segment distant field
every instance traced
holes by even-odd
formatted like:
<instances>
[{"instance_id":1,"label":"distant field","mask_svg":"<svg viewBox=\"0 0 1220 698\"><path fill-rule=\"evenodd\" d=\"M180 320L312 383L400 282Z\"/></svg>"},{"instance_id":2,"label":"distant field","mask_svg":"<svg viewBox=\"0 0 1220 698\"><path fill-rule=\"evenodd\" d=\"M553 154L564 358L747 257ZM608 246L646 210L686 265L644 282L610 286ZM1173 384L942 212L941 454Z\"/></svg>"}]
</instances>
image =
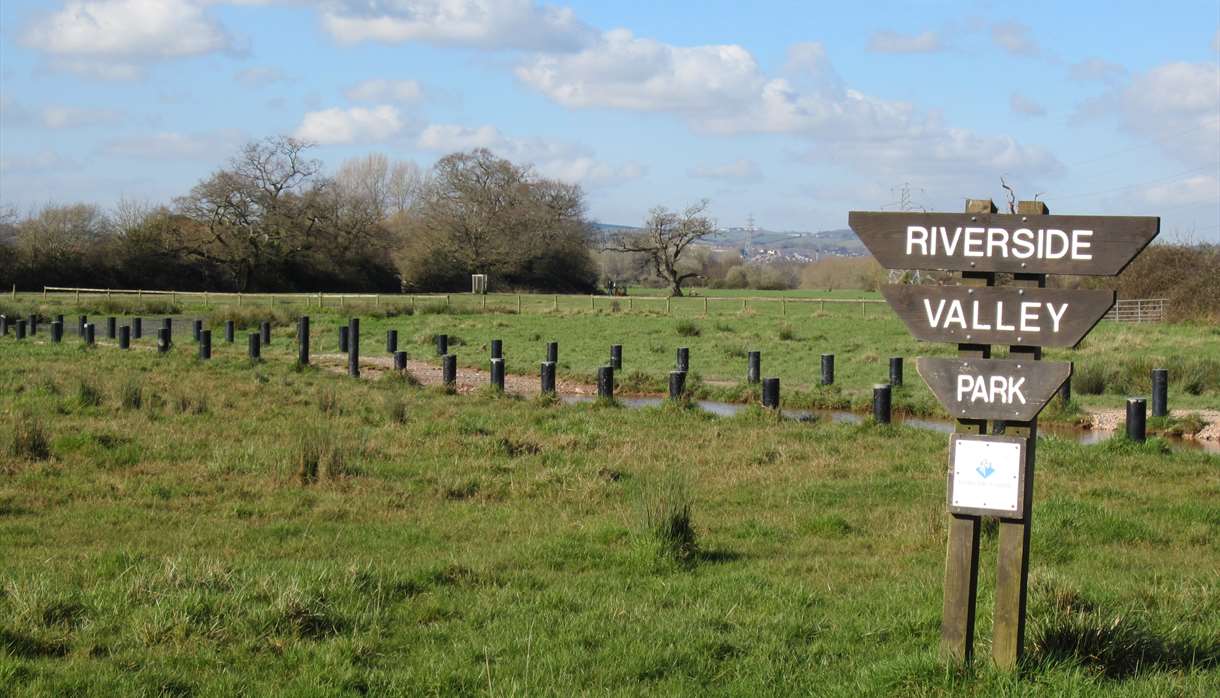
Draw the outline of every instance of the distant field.
<instances>
[{"instance_id":1,"label":"distant field","mask_svg":"<svg viewBox=\"0 0 1220 698\"><path fill-rule=\"evenodd\" d=\"M755 410L725 419L671 406L638 410L596 405L567 406L483 394L451 396L389 377L373 382L291 365L289 329L279 328L266 362L251 367L240 348L217 343L217 359L199 364L182 332L171 355L159 358L145 338L132 352L0 338L0 687L13 695L675 695L944 695L1205 696L1220 689L1220 543L1216 457L1117 440L1088 447L1050 437L1039 442L1026 665L1016 676L993 671L988 665L996 528L984 525L976 668L946 669L936 658L945 547L945 435L910 428L781 421ZM690 343L699 370L737 375L739 362L720 348L763 341L768 371L807 381L819 348L884 357L900 334L891 321L820 318L791 323L798 339L775 339L779 320L745 317L699 322L700 337L679 337L672 319L608 315L444 315L366 319L365 353L377 353L381 329L396 325L421 355L427 335L443 328L464 338L457 351L473 363L490 335L503 335L512 367L532 371L544 340L558 336L568 371L585 372L602 359L611 336L626 340L628 367L664 371L676 343ZM1195 328L1106 329L1086 352L1146 347L1197 354L1208 346ZM882 363L858 357L842 365L851 390L876 378ZM317 351L332 351L334 316L318 316Z\"/></svg>"},{"instance_id":2,"label":"distant field","mask_svg":"<svg viewBox=\"0 0 1220 698\"><path fill-rule=\"evenodd\" d=\"M831 289L807 289L773 290L692 288L685 288L684 293L689 296L731 297L788 298L867 299L881 299L880 294L872 291ZM669 296L669 289L632 286L629 290L629 296Z\"/></svg>"}]
</instances>

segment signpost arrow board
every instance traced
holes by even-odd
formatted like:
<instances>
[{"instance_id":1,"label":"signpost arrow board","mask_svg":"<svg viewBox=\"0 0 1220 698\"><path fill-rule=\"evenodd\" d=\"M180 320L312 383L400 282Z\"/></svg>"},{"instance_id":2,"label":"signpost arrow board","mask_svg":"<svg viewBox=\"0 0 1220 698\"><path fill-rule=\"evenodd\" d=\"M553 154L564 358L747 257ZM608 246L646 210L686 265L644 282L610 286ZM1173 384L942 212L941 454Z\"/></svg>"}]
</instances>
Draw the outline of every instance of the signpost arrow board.
<instances>
[{"instance_id":1,"label":"signpost arrow board","mask_svg":"<svg viewBox=\"0 0 1220 698\"><path fill-rule=\"evenodd\" d=\"M987 420L1032 421L1038 414L1072 372L1072 363L1034 361L1030 360L919 357L916 364L918 372L951 415L961 418Z\"/></svg>"},{"instance_id":2,"label":"signpost arrow board","mask_svg":"<svg viewBox=\"0 0 1220 698\"><path fill-rule=\"evenodd\" d=\"M1105 315L1115 303L1115 292L1107 290L1082 290L1000 287L943 287L908 285L889 285L882 288L882 293L891 307L905 323L913 336L922 341L1033 346L1074 347Z\"/></svg>"},{"instance_id":3,"label":"signpost arrow board","mask_svg":"<svg viewBox=\"0 0 1220 698\"><path fill-rule=\"evenodd\" d=\"M970 214L903 212L849 212L849 225L884 268L986 272L1037 273L1106 276L1117 275L1159 233L1160 217L1132 217Z\"/></svg>"}]
</instances>

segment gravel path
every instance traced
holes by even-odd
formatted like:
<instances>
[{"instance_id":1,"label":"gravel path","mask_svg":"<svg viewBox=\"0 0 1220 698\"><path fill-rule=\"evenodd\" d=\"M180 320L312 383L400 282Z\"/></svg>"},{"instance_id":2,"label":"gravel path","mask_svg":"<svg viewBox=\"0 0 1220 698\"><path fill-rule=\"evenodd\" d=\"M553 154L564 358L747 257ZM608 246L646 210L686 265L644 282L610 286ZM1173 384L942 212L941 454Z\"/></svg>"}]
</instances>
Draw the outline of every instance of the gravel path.
<instances>
[{"instance_id":1,"label":"gravel path","mask_svg":"<svg viewBox=\"0 0 1220 698\"><path fill-rule=\"evenodd\" d=\"M456 389L458 393L469 393L490 385L490 371L459 366L457 370L457 382ZM515 374L505 374L505 392L526 396L537 396L540 392L540 377ZM417 360L408 360L407 371L422 384L428 386L442 384L442 371L439 365ZM385 356L360 357L361 378L372 378L393 371L393 358ZM322 354L313 357L318 366L326 370L344 374L347 370L347 354ZM556 376L556 387L559 394L596 395L596 386L562 379Z\"/></svg>"},{"instance_id":2,"label":"gravel path","mask_svg":"<svg viewBox=\"0 0 1220 698\"><path fill-rule=\"evenodd\" d=\"M1220 411L1212 410L1170 410L1171 416L1182 417L1191 414L1199 415L1207 424L1200 432L1184 437L1207 441L1220 441ZM1122 428L1125 422L1125 410L1113 409L1088 410L1092 420L1092 429L1102 431L1113 431Z\"/></svg>"}]
</instances>

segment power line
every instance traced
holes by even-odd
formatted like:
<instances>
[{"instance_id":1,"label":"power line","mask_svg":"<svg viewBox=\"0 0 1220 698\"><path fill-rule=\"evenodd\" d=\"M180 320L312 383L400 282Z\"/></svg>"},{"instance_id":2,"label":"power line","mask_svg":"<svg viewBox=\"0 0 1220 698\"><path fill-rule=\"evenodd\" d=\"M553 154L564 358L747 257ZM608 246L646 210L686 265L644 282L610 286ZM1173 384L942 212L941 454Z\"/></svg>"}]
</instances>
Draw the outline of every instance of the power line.
<instances>
[{"instance_id":1,"label":"power line","mask_svg":"<svg viewBox=\"0 0 1220 698\"><path fill-rule=\"evenodd\" d=\"M1095 191L1058 196L1054 196L1054 200L1058 201L1089 197L1133 189L1153 184L1163 183L1186 177L1206 171L1215 171L1215 165L1206 165L1169 176L1148 180L1126 185Z\"/></svg>"},{"instance_id":2,"label":"power line","mask_svg":"<svg viewBox=\"0 0 1220 698\"><path fill-rule=\"evenodd\" d=\"M1215 129L1215 124L1207 123L1192 128L1170 134L1164 137L1140 144L1108 153L1088 159L1066 164L1063 167L1076 167L1091 164L1117 156L1155 146L1163 145L1187 135L1192 135L1197 132L1206 129Z\"/></svg>"}]
</instances>

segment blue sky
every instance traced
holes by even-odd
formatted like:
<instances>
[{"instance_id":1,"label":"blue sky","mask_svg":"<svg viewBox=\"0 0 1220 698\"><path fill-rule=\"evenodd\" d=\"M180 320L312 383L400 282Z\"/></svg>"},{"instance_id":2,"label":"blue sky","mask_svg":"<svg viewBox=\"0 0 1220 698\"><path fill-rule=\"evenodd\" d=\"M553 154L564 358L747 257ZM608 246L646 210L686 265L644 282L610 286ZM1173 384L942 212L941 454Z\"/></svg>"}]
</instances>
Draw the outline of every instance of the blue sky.
<instances>
[{"instance_id":1,"label":"blue sky","mask_svg":"<svg viewBox=\"0 0 1220 698\"><path fill-rule=\"evenodd\" d=\"M47 2L4 0L0 12L0 202L24 212L45 204L85 200L111 206L121 198L167 203L220 166L247 140L288 133L318 143L314 153L333 171L344 159L374 151L427 166L448 151L481 146L587 189L591 216L604 222L637 224L655 204L676 208L705 197L722 226L743 225L749 214L764 228L808 230L845 227L848 210L893 208L897 187L909 182L914 201L932 210L960 211L964 197L1002 197L1001 175L1026 199L1038 193L1054 212L1161 215L1164 237L1220 242L1220 1L1067 3L578 2L550 5L521 0L82 0Z\"/></svg>"}]
</instances>

